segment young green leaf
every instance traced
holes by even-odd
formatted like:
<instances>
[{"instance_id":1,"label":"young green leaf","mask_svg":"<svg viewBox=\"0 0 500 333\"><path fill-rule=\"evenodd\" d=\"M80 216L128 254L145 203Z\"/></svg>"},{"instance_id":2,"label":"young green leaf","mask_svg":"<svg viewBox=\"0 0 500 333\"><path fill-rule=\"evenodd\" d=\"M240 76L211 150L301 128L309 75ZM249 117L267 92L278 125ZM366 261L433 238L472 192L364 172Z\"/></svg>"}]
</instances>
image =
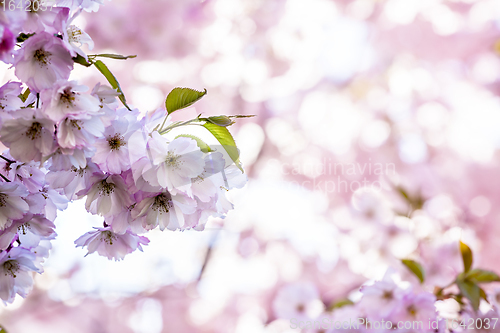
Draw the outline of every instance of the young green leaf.
<instances>
[{"instance_id":1,"label":"young green leaf","mask_svg":"<svg viewBox=\"0 0 500 333\"><path fill-rule=\"evenodd\" d=\"M205 88L203 92L188 88L174 88L167 96L165 103L166 109L169 115L170 114L177 110L185 108L193 104L199 100L205 95L207 94L207 90Z\"/></svg>"},{"instance_id":2,"label":"young green leaf","mask_svg":"<svg viewBox=\"0 0 500 333\"><path fill-rule=\"evenodd\" d=\"M30 93L30 89L28 87L23 93L18 96L24 103L27 99Z\"/></svg>"},{"instance_id":3,"label":"young green leaf","mask_svg":"<svg viewBox=\"0 0 500 333\"><path fill-rule=\"evenodd\" d=\"M417 262L413 260L407 259L401 259L402 263L419 279L421 283L423 283L425 279L425 272L422 266Z\"/></svg>"},{"instance_id":4,"label":"young green leaf","mask_svg":"<svg viewBox=\"0 0 500 333\"><path fill-rule=\"evenodd\" d=\"M138 56L136 55L132 55L126 56L115 54L97 54L93 55L89 55L89 57L103 57L115 59L120 60L125 60L130 58L134 58Z\"/></svg>"},{"instance_id":5,"label":"young green leaf","mask_svg":"<svg viewBox=\"0 0 500 333\"><path fill-rule=\"evenodd\" d=\"M222 115L220 116L213 116L206 118L210 123L220 126L225 127L229 126L235 123L227 116Z\"/></svg>"},{"instance_id":6,"label":"young green leaf","mask_svg":"<svg viewBox=\"0 0 500 333\"><path fill-rule=\"evenodd\" d=\"M470 269L472 265L473 259L473 255L471 250L466 244L461 241L460 241L459 245L461 254L462 256L464 267L464 272L468 272Z\"/></svg>"},{"instance_id":7,"label":"young green leaf","mask_svg":"<svg viewBox=\"0 0 500 333\"><path fill-rule=\"evenodd\" d=\"M212 150L208 144L207 144L202 140L200 138L193 135L187 134L181 134L175 137L177 138L182 137L190 138L196 141L198 146L202 152L207 153L212 151Z\"/></svg>"},{"instance_id":8,"label":"young green leaf","mask_svg":"<svg viewBox=\"0 0 500 333\"><path fill-rule=\"evenodd\" d=\"M481 295L479 286L473 282L466 280L458 280L457 283L457 287L458 285L460 291L470 302L475 311L477 311L479 307L480 299Z\"/></svg>"},{"instance_id":9,"label":"young green leaf","mask_svg":"<svg viewBox=\"0 0 500 333\"><path fill-rule=\"evenodd\" d=\"M232 160L239 169L244 172L240 164L239 159L239 153L234 140L232 136L226 127L222 127L208 122L203 125L215 138L216 138L226 151Z\"/></svg>"},{"instance_id":10,"label":"young green leaf","mask_svg":"<svg viewBox=\"0 0 500 333\"><path fill-rule=\"evenodd\" d=\"M77 56L72 58L74 62L84 66L86 67L90 67L92 64L93 63L88 62L85 58L78 54L77 55Z\"/></svg>"},{"instance_id":11,"label":"young green leaf","mask_svg":"<svg viewBox=\"0 0 500 333\"><path fill-rule=\"evenodd\" d=\"M496 282L500 281L500 277L495 273L491 271L479 269L472 269L465 275L465 279L466 279L475 283L483 283Z\"/></svg>"},{"instance_id":12,"label":"young green leaf","mask_svg":"<svg viewBox=\"0 0 500 333\"><path fill-rule=\"evenodd\" d=\"M484 299L488 304L490 302L488 301L486 292L481 288L479 286L480 296L480 297Z\"/></svg>"},{"instance_id":13,"label":"young green leaf","mask_svg":"<svg viewBox=\"0 0 500 333\"><path fill-rule=\"evenodd\" d=\"M7 333L7 330L1 326L0 327L0 333Z\"/></svg>"},{"instance_id":14,"label":"young green leaf","mask_svg":"<svg viewBox=\"0 0 500 333\"><path fill-rule=\"evenodd\" d=\"M339 308L349 305L353 305L354 303L350 300L346 298L347 299L342 299L332 303L327 309L327 311L332 311Z\"/></svg>"},{"instance_id":15,"label":"young green leaf","mask_svg":"<svg viewBox=\"0 0 500 333\"><path fill-rule=\"evenodd\" d=\"M102 61L98 60L94 63L94 64L99 71L103 74L113 88L117 90L120 95L118 96L120 100L129 111L131 111L130 107L127 105L125 97L123 92L116 78L108 68Z\"/></svg>"}]
</instances>

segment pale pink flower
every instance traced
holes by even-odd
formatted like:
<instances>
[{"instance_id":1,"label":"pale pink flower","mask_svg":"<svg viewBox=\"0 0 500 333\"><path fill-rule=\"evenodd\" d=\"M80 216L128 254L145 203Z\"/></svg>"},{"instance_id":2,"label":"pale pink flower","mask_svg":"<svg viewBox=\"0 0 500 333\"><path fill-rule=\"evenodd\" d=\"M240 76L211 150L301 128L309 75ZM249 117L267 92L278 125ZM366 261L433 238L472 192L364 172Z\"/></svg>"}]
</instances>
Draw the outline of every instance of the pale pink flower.
<instances>
[{"instance_id":1,"label":"pale pink flower","mask_svg":"<svg viewBox=\"0 0 500 333\"><path fill-rule=\"evenodd\" d=\"M13 59L13 55L14 47L16 42L16 38L8 26L0 24L0 60L6 63L12 63Z\"/></svg>"},{"instance_id":2,"label":"pale pink flower","mask_svg":"<svg viewBox=\"0 0 500 333\"><path fill-rule=\"evenodd\" d=\"M0 130L0 134L3 144L10 148L10 153L16 160L24 162L39 161L44 157L49 155L53 152L55 147L54 128L54 123L49 119L43 117L35 111L25 109L16 111L17 118L6 120Z\"/></svg>"},{"instance_id":3,"label":"pale pink flower","mask_svg":"<svg viewBox=\"0 0 500 333\"><path fill-rule=\"evenodd\" d=\"M26 214L22 219L14 221L12 225L0 232L0 250L4 250L7 249L14 239L18 239L22 246L23 247L28 249L37 247L42 239L53 239L56 235L54 230L55 226L53 222L41 215Z\"/></svg>"},{"instance_id":4,"label":"pale pink flower","mask_svg":"<svg viewBox=\"0 0 500 333\"><path fill-rule=\"evenodd\" d=\"M0 183L0 230L10 226L13 220L21 219L29 210L29 205L23 198L27 196L29 192L25 186L19 183L15 182L8 183Z\"/></svg>"},{"instance_id":5,"label":"pale pink flower","mask_svg":"<svg viewBox=\"0 0 500 333\"><path fill-rule=\"evenodd\" d=\"M204 202L208 202L213 197L214 197L220 188L225 185L223 177L220 173L224 171L225 162L222 153L210 153L205 156L204 161L205 165L202 173L196 177L191 179L191 186L187 193L195 196Z\"/></svg>"},{"instance_id":6,"label":"pale pink flower","mask_svg":"<svg viewBox=\"0 0 500 333\"><path fill-rule=\"evenodd\" d=\"M79 48L86 44L91 51L95 45L89 35L81 29L76 26L71 24L76 17L81 13L81 10L76 11L69 19L69 8L65 8L65 11L61 11L56 19L55 25L62 34L64 44L74 58L77 54L88 60L87 55Z\"/></svg>"},{"instance_id":7,"label":"pale pink flower","mask_svg":"<svg viewBox=\"0 0 500 333\"><path fill-rule=\"evenodd\" d=\"M0 109L4 111L12 111L20 109L24 104L18 96L22 91L22 87L20 82L8 82L1 87L0 88Z\"/></svg>"},{"instance_id":8,"label":"pale pink flower","mask_svg":"<svg viewBox=\"0 0 500 333\"><path fill-rule=\"evenodd\" d=\"M54 34L58 32L58 30L55 26L56 18L61 11L67 11L67 8L59 8L55 7L49 8L47 6L47 10L43 10L43 4L47 4L42 1L38 1L36 5L34 3L35 1L23 2L24 6L23 10L27 9L26 5L29 4L31 7L29 11L26 11L26 19L23 24L22 28L24 32L31 33L36 33L47 32L51 34Z\"/></svg>"},{"instance_id":9,"label":"pale pink flower","mask_svg":"<svg viewBox=\"0 0 500 333\"><path fill-rule=\"evenodd\" d=\"M102 138L98 139L95 143L96 150L95 154L92 158L92 161L99 165L102 170L109 173L118 174L130 168L130 162L127 143L129 138L133 133L138 125L134 120L124 116L114 120L110 126L106 127Z\"/></svg>"},{"instance_id":10,"label":"pale pink flower","mask_svg":"<svg viewBox=\"0 0 500 333\"><path fill-rule=\"evenodd\" d=\"M49 170L54 171L71 170L69 169L78 168L76 169L84 168L87 164L87 160L93 155L94 151L91 147L85 147L80 149L76 148L73 149L69 148L58 147L50 156L49 163Z\"/></svg>"},{"instance_id":11,"label":"pale pink flower","mask_svg":"<svg viewBox=\"0 0 500 333\"><path fill-rule=\"evenodd\" d=\"M28 250L20 247L16 247L6 251L0 252L0 298L5 302L11 303L14 299L16 294L24 297L31 291L33 284L32 272L42 273L41 269L37 268L35 263L36 259L36 255Z\"/></svg>"},{"instance_id":12,"label":"pale pink flower","mask_svg":"<svg viewBox=\"0 0 500 333\"><path fill-rule=\"evenodd\" d=\"M152 168L144 171L143 178L153 186L160 186L167 189L171 192L175 193L177 188L185 190L191 186L191 179L197 177L203 172L205 163L203 159L203 154L197 145L195 140L189 138L181 137L175 139L169 143L168 141L157 132L153 132L148 144L152 160Z\"/></svg>"},{"instance_id":13,"label":"pale pink flower","mask_svg":"<svg viewBox=\"0 0 500 333\"><path fill-rule=\"evenodd\" d=\"M114 89L109 86L105 85L101 85L101 83L97 83L92 90L91 95L92 95L99 99L100 103L100 109L104 112L105 116L102 117L103 122L105 125L105 127L109 126L116 116L115 111L118 106L118 100L117 98L120 94Z\"/></svg>"},{"instance_id":14,"label":"pale pink flower","mask_svg":"<svg viewBox=\"0 0 500 333\"><path fill-rule=\"evenodd\" d=\"M310 320L319 316L324 311L324 305L320 298L319 293L315 285L311 283L295 283L293 284L286 285L279 290L272 304L273 311L278 318L304 320Z\"/></svg>"},{"instance_id":15,"label":"pale pink flower","mask_svg":"<svg viewBox=\"0 0 500 333\"><path fill-rule=\"evenodd\" d=\"M180 194L176 195L172 195L168 192L162 192L144 199L138 203L136 205L132 210L132 218L146 217L144 223L144 227L147 229L152 229L158 226L162 231L166 228L170 230L183 229L185 228L185 214L191 214L195 212L196 208L196 201L186 196Z\"/></svg>"},{"instance_id":16,"label":"pale pink flower","mask_svg":"<svg viewBox=\"0 0 500 333\"><path fill-rule=\"evenodd\" d=\"M101 173L101 171L95 163L88 161L86 166L79 168L72 166L68 170L52 171L46 174L46 179L50 186L56 189L61 189L65 196L70 200L76 199L76 193L91 187L93 175Z\"/></svg>"},{"instance_id":17,"label":"pale pink flower","mask_svg":"<svg viewBox=\"0 0 500 333\"><path fill-rule=\"evenodd\" d=\"M58 38L46 32L40 32L25 41L19 53L15 58L15 74L19 79L27 84L31 91L39 92L45 89L51 88L56 81L60 79L67 80L73 67L73 61L69 52L64 46L62 41Z\"/></svg>"},{"instance_id":18,"label":"pale pink flower","mask_svg":"<svg viewBox=\"0 0 500 333\"><path fill-rule=\"evenodd\" d=\"M111 226L106 226L102 228L93 228L97 231L92 231L85 234L76 240L75 243L77 246L86 247L88 251L87 255L96 251L100 255L116 261L123 259L126 255L138 249L142 251L142 245L147 245L150 241L145 237L139 236L129 231L119 234L112 231Z\"/></svg>"},{"instance_id":19,"label":"pale pink flower","mask_svg":"<svg viewBox=\"0 0 500 333\"><path fill-rule=\"evenodd\" d=\"M82 191L76 194L78 195L87 194L86 204L86 208L90 213L106 216L117 214L123 210L128 208L132 203L128 190L121 176L117 175L99 175L94 177L94 184L87 190Z\"/></svg>"},{"instance_id":20,"label":"pale pink flower","mask_svg":"<svg viewBox=\"0 0 500 333\"><path fill-rule=\"evenodd\" d=\"M59 124L57 135L57 141L60 147L67 148L84 148L91 147L97 138L102 136L105 129L103 124L99 117L94 116L89 118L84 118L68 117L62 120Z\"/></svg>"},{"instance_id":21,"label":"pale pink flower","mask_svg":"<svg viewBox=\"0 0 500 333\"><path fill-rule=\"evenodd\" d=\"M359 304L360 308L365 311L369 318L378 319L386 318L396 311L403 304L402 301L405 294L404 290L400 288L387 273L381 281L377 281L372 285L365 285L360 288L360 290L363 295Z\"/></svg>"},{"instance_id":22,"label":"pale pink flower","mask_svg":"<svg viewBox=\"0 0 500 333\"><path fill-rule=\"evenodd\" d=\"M58 80L54 83L52 88L44 90L40 94L42 102L42 109L44 113L49 118L56 122L58 122L68 116L73 116L77 119L82 118L88 118L93 114L95 114L100 111L99 102L97 98L89 94L81 94L88 90L88 86L80 85L75 81Z\"/></svg>"},{"instance_id":23,"label":"pale pink flower","mask_svg":"<svg viewBox=\"0 0 500 333\"><path fill-rule=\"evenodd\" d=\"M404 297L394 313L390 318L394 321L416 321L424 323L424 330L428 328L428 323L430 319L434 320L437 316L435 304L436 300L436 296L429 292L423 292L415 295L413 292L408 292Z\"/></svg>"}]
</instances>

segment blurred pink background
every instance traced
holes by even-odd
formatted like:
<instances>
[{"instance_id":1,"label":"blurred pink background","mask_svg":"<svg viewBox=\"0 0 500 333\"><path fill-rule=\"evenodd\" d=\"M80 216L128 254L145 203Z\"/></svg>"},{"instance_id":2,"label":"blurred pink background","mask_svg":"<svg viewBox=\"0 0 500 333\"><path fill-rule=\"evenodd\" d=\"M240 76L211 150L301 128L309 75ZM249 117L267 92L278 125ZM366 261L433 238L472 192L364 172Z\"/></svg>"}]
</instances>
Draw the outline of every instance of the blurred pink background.
<instances>
[{"instance_id":1,"label":"blurred pink background","mask_svg":"<svg viewBox=\"0 0 500 333\"><path fill-rule=\"evenodd\" d=\"M249 119L240 119L232 128L249 180L247 187L230 193L236 208L223 220L212 220L204 232L152 232L150 245L117 263L93 254L84 258L85 250L74 248L74 239L102 222L84 211L83 202L76 202L56 219L58 235L43 275L37 276L35 290L25 299L18 298L12 305L0 307L0 322L10 332L126 333L195 332L288 332L289 327L279 321L271 305L279 288L296 281L315 284L325 305L346 297L356 298L356 290L367 280L380 278L389 266L400 268L399 258L413 257L423 263L428 273L428 283L442 286L450 281L460 265L456 241L465 240L475 252L475 265L500 272L498 261L500 180L500 43L500 3L496 0L161 0L107 0L97 13L84 13L77 23L95 40L94 53L137 54L135 60L104 60L117 77L130 103L147 113L161 107L169 90L177 86L208 90L208 94L193 108L177 113L178 120L199 115L257 115ZM81 79L90 86L102 79L94 68L78 67L71 78ZM5 82L13 74L5 68L0 69ZM364 184L371 192L355 191Z\"/></svg>"}]
</instances>

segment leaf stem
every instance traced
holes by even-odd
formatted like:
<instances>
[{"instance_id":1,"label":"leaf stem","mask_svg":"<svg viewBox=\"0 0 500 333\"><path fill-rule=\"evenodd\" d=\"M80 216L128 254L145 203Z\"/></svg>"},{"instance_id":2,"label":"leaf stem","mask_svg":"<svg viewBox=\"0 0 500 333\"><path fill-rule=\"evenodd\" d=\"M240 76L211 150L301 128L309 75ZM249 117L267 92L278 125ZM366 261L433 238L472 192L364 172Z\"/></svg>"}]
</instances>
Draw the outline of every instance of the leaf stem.
<instances>
[{"instance_id":1,"label":"leaf stem","mask_svg":"<svg viewBox=\"0 0 500 333\"><path fill-rule=\"evenodd\" d=\"M16 162L7 158L2 155L0 155L0 159L1 158L8 162L9 163L14 163Z\"/></svg>"}]
</instances>

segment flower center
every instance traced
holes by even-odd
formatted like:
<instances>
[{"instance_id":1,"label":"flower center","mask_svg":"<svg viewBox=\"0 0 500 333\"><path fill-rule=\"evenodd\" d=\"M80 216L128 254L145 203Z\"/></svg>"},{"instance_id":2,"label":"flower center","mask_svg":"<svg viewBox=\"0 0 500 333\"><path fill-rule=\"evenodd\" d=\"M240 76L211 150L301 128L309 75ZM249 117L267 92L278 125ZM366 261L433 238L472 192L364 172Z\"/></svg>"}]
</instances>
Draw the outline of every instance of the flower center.
<instances>
[{"instance_id":1,"label":"flower center","mask_svg":"<svg viewBox=\"0 0 500 333\"><path fill-rule=\"evenodd\" d=\"M410 305L407 309L407 310L410 315L415 316L417 314L417 310L414 305Z\"/></svg>"},{"instance_id":2,"label":"flower center","mask_svg":"<svg viewBox=\"0 0 500 333\"><path fill-rule=\"evenodd\" d=\"M30 222L26 223L18 227L18 232L20 232L24 235L26 235L27 231L32 228L31 227Z\"/></svg>"},{"instance_id":3,"label":"flower center","mask_svg":"<svg viewBox=\"0 0 500 333\"><path fill-rule=\"evenodd\" d=\"M14 260L8 260L10 261L6 261L3 265L4 271L5 269L5 276L10 275L14 278L18 277L16 275L16 274L19 270L19 264Z\"/></svg>"},{"instance_id":4,"label":"flower center","mask_svg":"<svg viewBox=\"0 0 500 333\"><path fill-rule=\"evenodd\" d=\"M73 102L75 101L75 96L76 94L68 87L64 89L63 93L60 94L60 102L67 105L65 106L68 108L70 107L68 106L73 106Z\"/></svg>"},{"instance_id":5,"label":"flower center","mask_svg":"<svg viewBox=\"0 0 500 333\"><path fill-rule=\"evenodd\" d=\"M392 300L393 298L393 292L391 291L387 291L387 290L383 292L382 298L388 300Z\"/></svg>"},{"instance_id":6,"label":"flower center","mask_svg":"<svg viewBox=\"0 0 500 333\"><path fill-rule=\"evenodd\" d=\"M83 177L83 176L86 172L87 171L87 167L81 168L77 168L74 166L72 166L71 169L72 172L74 172L78 174L78 176Z\"/></svg>"},{"instance_id":7,"label":"flower center","mask_svg":"<svg viewBox=\"0 0 500 333\"><path fill-rule=\"evenodd\" d=\"M35 61L37 61L41 67L44 67L48 65L46 64L50 64L50 58L49 58L52 54L49 52L40 48L34 52L34 56Z\"/></svg>"},{"instance_id":8,"label":"flower center","mask_svg":"<svg viewBox=\"0 0 500 333\"><path fill-rule=\"evenodd\" d=\"M108 137L107 141L111 150L118 150L121 146L125 145L125 142L124 137L119 135L120 134L116 134L112 137Z\"/></svg>"},{"instance_id":9,"label":"flower center","mask_svg":"<svg viewBox=\"0 0 500 333\"><path fill-rule=\"evenodd\" d=\"M105 232L101 232L100 240L105 242L106 243L110 245L113 245L113 241L117 238L115 234L114 234L110 231L103 231Z\"/></svg>"},{"instance_id":10,"label":"flower center","mask_svg":"<svg viewBox=\"0 0 500 333\"><path fill-rule=\"evenodd\" d=\"M38 139L40 137L42 128L42 124L38 122L34 122L31 127L27 130L25 134L32 140Z\"/></svg>"},{"instance_id":11,"label":"flower center","mask_svg":"<svg viewBox=\"0 0 500 333\"><path fill-rule=\"evenodd\" d=\"M108 183L106 180L102 180L98 187L101 195L106 195L108 196L113 193L116 186L116 185L112 183Z\"/></svg>"},{"instance_id":12,"label":"flower center","mask_svg":"<svg viewBox=\"0 0 500 333\"><path fill-rule=\"evenodd\" d=\"M71 121L70 119L70 125L73 127L78 128L76 129L81 130L81 126L80 126L82 122L80 120L76 120L72 119Z\"/></svg>"},{"instance_id":13,"label":"flower center","mask_svg":"<svg viewBox=\"0 0 500 333\"><path fill-rule=\"evenodd\" d=\"M296 307L296 311L299 313L303 313L305 310L305 306L301 303L299 303Z\"/></svg>"},{"instance_id":14,"label":"flower center","mask_svg":"<svg viewBox=\"0 0 500 333\"><path fill-rule=\"evenodd\" d=\"M156 196L152 208L154 211L158 211L166 213L170 212L169 211L173 206L172 201L164 194L159 194L161 195Z\"/></svg>"},{"instance_id":15,"label":"flower center","mask_svg":"<svg viewBox=\"0 0 500 333\"><path fill-rule=\"evenodd\" d=\"M174 169L179 169L181 164L182 164L182 161L179 160L180 156L175 154L171 151L170 150L167 154L165 161L166 164Z\"/></svg>"},{"instance_id":16,"label":"flower center","mask_svg":"<svg viewBox=\"0 0 500 333\"><path fill-rule=\"evenodd\" d=\"M69 42L78 42L80 41L80 37L82 34L82 30L78 28L78 27L74 25L70 25L67 30Z\"/></svg>"}]
</instances>

